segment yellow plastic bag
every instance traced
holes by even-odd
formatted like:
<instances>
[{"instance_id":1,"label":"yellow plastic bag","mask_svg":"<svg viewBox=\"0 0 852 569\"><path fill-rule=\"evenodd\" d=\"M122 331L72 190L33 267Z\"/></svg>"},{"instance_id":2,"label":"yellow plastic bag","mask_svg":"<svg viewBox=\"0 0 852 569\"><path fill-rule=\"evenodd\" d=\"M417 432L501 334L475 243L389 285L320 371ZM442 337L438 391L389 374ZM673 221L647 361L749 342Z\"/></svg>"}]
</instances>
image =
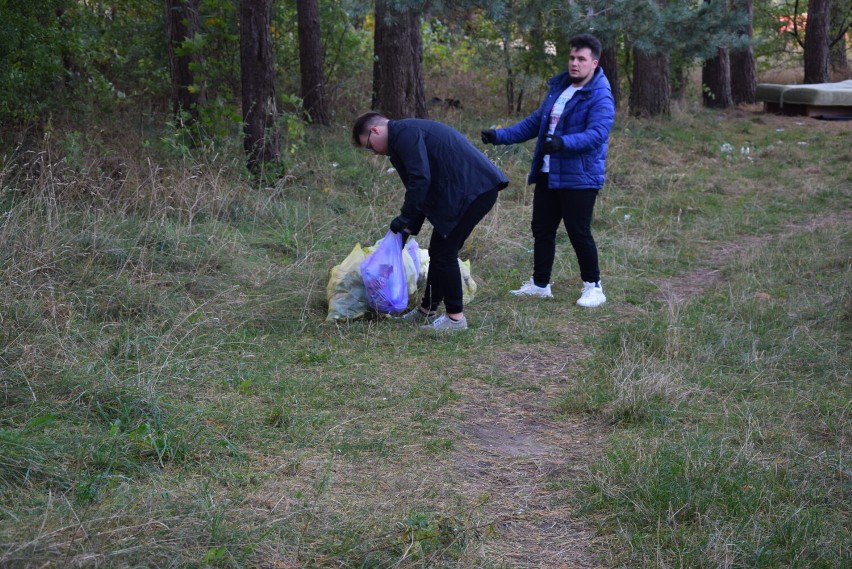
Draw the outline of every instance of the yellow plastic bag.
<instances>
[{"instance_id":1,"label":"yellow plastic bag","mask_svg":"<svg viewBox=\"0 0 852 569\"><path fill-rule=\"evenodd\" d=\"M330 272L330 277L327 287L327 298L329 310L327 320L331 321L339 319L355 319L363 316L368 309L366 291L360 272L360 264L367 257L360 245L356 244L348 256L339 264L333 267Z\"/></svg>"},{"instance_id":2,"label":"yellow plastic bag","mask_svg":"<svg viewBox=\"0 0 852 569\"><path fill-rule=\"evenodd\" d=\"M476 293L477 286L471 274L470 265L471 267L470 260L464 261L464 262L458 259L461 275L463 294L463 303L466 305L472 301Z\"/></svg>"}]
</instances>

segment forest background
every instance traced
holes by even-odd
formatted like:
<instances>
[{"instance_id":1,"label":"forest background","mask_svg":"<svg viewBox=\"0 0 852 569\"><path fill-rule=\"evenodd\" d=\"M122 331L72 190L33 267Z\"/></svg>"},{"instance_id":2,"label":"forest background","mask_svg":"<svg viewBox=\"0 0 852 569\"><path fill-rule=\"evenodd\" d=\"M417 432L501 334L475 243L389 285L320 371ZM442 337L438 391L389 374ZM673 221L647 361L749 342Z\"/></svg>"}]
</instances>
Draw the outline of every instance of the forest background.
<instances>
[{"instance_id":1,"label":"forest background","mask_svg":"<svg viewBox=\"0 0 852 569\"><path fill-rule=\"evenodd\" d=\"M121 2L0 0L0 414L0 567L557 567L843 567L850 563L850 216L850 123L764 115L755 99L756 82L811 83L848 79L850 5L840 1L504 1L496 2L129 0ZM471 333L460 338L426 339L383 318L325 323L327 273L353 246L380 238L399 207L400 187L384 158L357 152L348 141L353 118L372 107L393 117L420 116L448 122L478 144L479 129L511 124L537 106L548 78L564 69L568 38L590 30L605 42L602 62L620 103L596 222L609 301L601 310L577 313L572 304L577 271L562 239L554 284L558 304L515 304L504 292L527 278L530 264L528 145L483 149L513 180L465 250L481 290L470 307Z\"/></svg>"}]
</instances>

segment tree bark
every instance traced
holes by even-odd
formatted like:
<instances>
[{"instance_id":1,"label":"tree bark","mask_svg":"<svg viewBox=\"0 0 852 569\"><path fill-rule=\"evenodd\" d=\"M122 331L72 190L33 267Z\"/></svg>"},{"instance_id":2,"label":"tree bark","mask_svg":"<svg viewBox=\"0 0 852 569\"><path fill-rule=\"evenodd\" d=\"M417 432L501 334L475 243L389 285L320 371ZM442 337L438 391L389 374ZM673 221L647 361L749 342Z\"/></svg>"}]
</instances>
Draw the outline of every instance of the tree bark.
<instances>
[{"instance_id":1,"label":"tree bark","mask_svg":"<svg viewBox=\"0 0 852 569\"><path fill-rule=\"evenodd\" d=\"M847 45L844 36L840 36L831 51L830 62L832 72L844 79L852 79L852 73L850 70L847 53Z\"/></svg>"},{"instance_id":2,"label":"tree bark","mask_svg":"<svg viewBox=\"0 0 852 569\"><path fill-rule=\"evenodd\" d=\"M804 83L809 84L830 82L829 65L829 30L831 7L831 0L810 0L808 7L808 17L805 35L804 56Z\"/></svg>"},{"instance_id":3,"label":"tree bark","mask_svg":"<svg viewBox=\"0 0 852 569\"><path fill-rule=\"evenodd\" d=\"M702 68L703 102L705 107L716 108L727 108L732 106L731 81L731 71L727 47L722 46L718 48L716 57L710 59L705 62Z\"/></svg>"},{"instance_id":4,"label":"tree bark","mask_svg":"<svg viewBox=\"0 0 852 569\"><path fill-rule=\"evenodd\" d=\"M832 43L830 49L830 62L831 70L843 79L848 79L852 78L849 67L847 52L847 46L846 37L850 30L852 23L852 8L848 4L844 7L843 2L836 0L832 2L831 12L830 35L832 39Z\"/></svg>"},{"instance_id":5,"label":"tree bark","mask_svg":"<svg viewBox=\"0 0 852 569\"><path fill-rule=\"evenodd\" d=\"M297 0L297 10L301 83L301 90L304 107L315 124L329 125L329 116L325 92L325 83L319 12L317 0Z\"/></svg>"},{"instance_id":6,"label":"tree bark","mask_svg":"<svg viewBox=\"0 0 852 569\"><path fill-rule=\"evenodd\" d=\"M753 33L753 4L752 0L734 0L733 7L745 13L747 17L747 21L741 29L740 34L748 38L748 47L732 50L730 54L731 88L732 103L737 104L752 104L756 102L756 91L757 79L754 52L752 45Z\"/></svg>"},{"instance_id":7,"label":"tree bark","mask_svg":"<svg viewBox=\"0 0 852 569\"><path fill-rule=\"evenodd\" d=\"M640 117L649 117L670 114L669 60L667 55L661 52L651 53L634 47L633 52L633 79L629 103L630 115Z\"/></svg>"},{"instance_id":8,"label":"tree bark","mask_svg":"<svg viewBox=\"0 0 852 569\"><path fill-rule=\"evenodd\" d=\"M667 53L646 51L634 46L633 51L633 60L632 81L629 102L629 111L632 116L643 117L649 117L663 115L667 117L670 113L670 104L671 98L669 77L670 69L670 61ZM668 0L657 0L657 5L661 8L665 8Z\"/></svg>"},{"instance_id":9,"label":"tree bark","mask_svg":"<svg viewBox=\"0 0 852 569\"><path fill-rule=\"evenodd\" d=\"M616 108L620 105L621 94L618 70L618 33L610 33L603 35L598 35L603 47L599 61L599 65L603 70L605 75L609 81ZM604 12L608 12L612 7L612 1L607 1L602 6ZM593 6L590 5L587 16L592 17L596 16Z\"/></svg>"},{"instance_id":10,"label":"tree bark","mask_svg":"<svg viewBox=\"0 0 852 569\"><path fill-rule=\"evenodd\" d=\"M603 49L599 63L610 83L612 92L615 102L615 107L619 106L621 95L618 71L618 59L617 44L614 42L608 42Z\"/></svg>"},{"instance_id":11,"label":"tree bark","mask_svg":"<svg viewBox=\"0 0 852 569\"><path fill-rule=\"evenodd\" d=\"M515 76L515 65L513 60L512 45L512 27L511 23L514 17L514 0L508 0L505 5L505 13L503 18L501 30L502 34L501 40L503 45L502 50L503 65L506 73L504 84L504 91L506 99L507 109L507 114L511 116L515 110L520 108L516 104L515 89L516 85Z\"/></svg>"},{"instance_id":12,"label":"tree bark","mask_svg":"<svg viewBox=\"0 0 852 569\"><path fill-rule=\"evenodd\" d=\"M171 78L171 93L172 111L179 126L190 126L198 121L200 108L206 103L206 91L204 86L196 83L192 67L203 63L203 53L181 50L185 41L193 39L200 31L199 6L201 0L166 0L169 66Z\"/></svg>"},{"instance_id":13,"label":"tree bark","mask_svg":"<svg viewBox=\"0 0 852 569\"><path fill-rule=\"evenodd\" d=\"M704 106L712 108L727 108L732 106L731 81L731 72L728 47L723 45L718 47L716 56L704 62L702 69L702 93ZM728 0L703 0L708 4L714 1L721 2Z\"/></svg>"},{"instance_id":14,"label":"tree bark","mask_svg":"<svg viewBox=\"0 0 852 569\"><path fill-rule=\"evenodd\" d=\"M422 67L422 45L419 14L413 9L395 10L389 0L376 0L375 13L373 95L372 108L391 118L427 117L427 113L424 82Z\"/></svg>"},{"instance_id":15,"label":"tree bark","mask_svg":"<svg viewBox=\"0 0 852 569\"><path fill-rule=\"evenodd\" d=\"M240 0L240 52L243 120L245 125L244 138L244 148L247 155L249 169L256 173L264 163L277 158L280 154L280 138L276 125L278 115L274 83L275 79L270 28L272 0Z\"/></svg>"}]
</instances>

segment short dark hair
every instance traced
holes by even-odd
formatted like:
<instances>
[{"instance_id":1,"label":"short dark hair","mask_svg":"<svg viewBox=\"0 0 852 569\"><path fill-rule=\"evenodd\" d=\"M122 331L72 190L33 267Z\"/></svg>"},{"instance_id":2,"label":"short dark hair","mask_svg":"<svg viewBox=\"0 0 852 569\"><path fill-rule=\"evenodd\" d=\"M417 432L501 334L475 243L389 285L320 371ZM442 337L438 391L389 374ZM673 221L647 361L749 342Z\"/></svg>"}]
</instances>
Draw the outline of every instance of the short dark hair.
<instances>
[{"instance_id":1,"label":"short dark hair","mask_svg":"<svg viewBox=\"0 0 852 569\"><path fill-rule=\"evenodd\" d=\"M384 116L376 112L368 112L359 116L354 123L352 131L352 142L354 146L359 147L361 146L360 137L368 132L371 127L379 125L383 123L387 120Z\"/></svg>"},{"instance_id":2,"label":"short dark hair","mask_svg":"<svg viewBox=\"0 0 852 569\"><path fill-rule=\"evenodd\" d=\"M589 48L594 60L599 60L602 52L602 44L596 37L590 34L580 34L570 39L569 45L572 49Z\"/></svg>"}]
</instances>

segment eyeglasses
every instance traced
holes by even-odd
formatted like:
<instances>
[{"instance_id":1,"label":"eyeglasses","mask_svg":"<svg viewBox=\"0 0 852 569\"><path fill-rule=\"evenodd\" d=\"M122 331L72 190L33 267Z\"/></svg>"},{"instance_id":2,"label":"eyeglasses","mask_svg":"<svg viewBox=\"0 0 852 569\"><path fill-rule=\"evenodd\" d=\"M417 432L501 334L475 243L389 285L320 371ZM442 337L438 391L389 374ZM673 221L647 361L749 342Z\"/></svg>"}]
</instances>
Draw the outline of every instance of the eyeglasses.
<instances>
[{"instance_id":1,"label":"eyeglasses","mask_svg":"<svg viewBox=\"0 0 852 569\"><path fill-rule=\"evenodd\" d=\"M368 134L366 142L364 146L365 148L366 149L372 152L376 152L375 151L372 146L370 140L370 138L372 134L372 130L368 130Z\"/></svg>"}]
</instances>

